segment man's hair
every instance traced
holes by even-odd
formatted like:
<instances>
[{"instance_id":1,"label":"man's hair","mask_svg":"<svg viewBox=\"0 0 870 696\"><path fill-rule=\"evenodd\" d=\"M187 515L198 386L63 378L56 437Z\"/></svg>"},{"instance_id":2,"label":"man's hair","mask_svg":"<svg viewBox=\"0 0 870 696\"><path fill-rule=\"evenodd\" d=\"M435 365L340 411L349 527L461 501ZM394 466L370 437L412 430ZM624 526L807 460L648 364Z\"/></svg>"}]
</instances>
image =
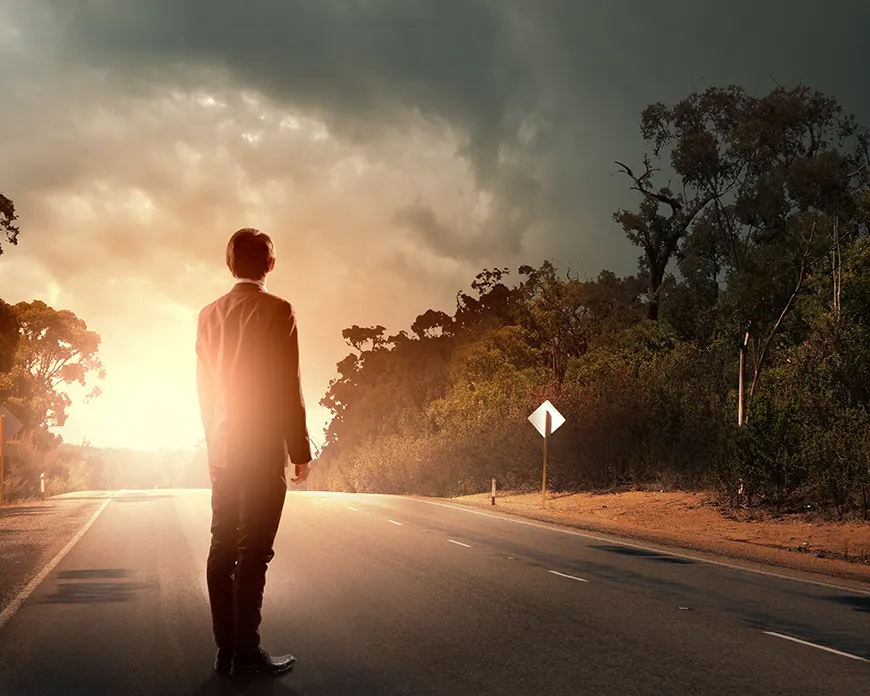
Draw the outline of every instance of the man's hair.
<instances>
[{"instance_id":1,"label":"man's hair","mask_svg":"<svg viewBox=\"0 0 870 696\"><path fill-rule=\"evenodd\" d=\"M233 234L228 243L226 253L226 264L235 277L240 278L259 280L265 277L275 259L274 245L271 239L268 235L253 228L243 228Z\"/></svg>"}]
</instances>

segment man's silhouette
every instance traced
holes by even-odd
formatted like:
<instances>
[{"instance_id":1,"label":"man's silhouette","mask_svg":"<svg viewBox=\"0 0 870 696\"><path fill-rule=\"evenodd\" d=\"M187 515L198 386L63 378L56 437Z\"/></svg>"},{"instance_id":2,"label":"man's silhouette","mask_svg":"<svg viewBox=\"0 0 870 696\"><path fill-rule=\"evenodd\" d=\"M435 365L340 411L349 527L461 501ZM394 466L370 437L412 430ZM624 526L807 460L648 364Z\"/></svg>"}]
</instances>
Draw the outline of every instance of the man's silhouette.
<instances>
[{"instance_id":1,"label":"man's silhouette","mask_svg":"<svg viewBox=\"0 0 870 696\"><path fill-rule=\"evenodd\" d=\"M289 458L295 465L295 484L306 481L311 453L300 380L297 322L290 303L266 291L265 278L275 265L274 245L267 235L247 227L236 232L227 243L226 264L238 281L232 289L200 311L196 343L198 396L206 439L212 491L212 536L207 565L207 580L215 638L218 650L215 668L218 672L279 674L293 668L294 656L272 657L260 647L259 626L267 565L274 555L273 545L286 495L285 467Z\"/></svg>"}]
</instances>

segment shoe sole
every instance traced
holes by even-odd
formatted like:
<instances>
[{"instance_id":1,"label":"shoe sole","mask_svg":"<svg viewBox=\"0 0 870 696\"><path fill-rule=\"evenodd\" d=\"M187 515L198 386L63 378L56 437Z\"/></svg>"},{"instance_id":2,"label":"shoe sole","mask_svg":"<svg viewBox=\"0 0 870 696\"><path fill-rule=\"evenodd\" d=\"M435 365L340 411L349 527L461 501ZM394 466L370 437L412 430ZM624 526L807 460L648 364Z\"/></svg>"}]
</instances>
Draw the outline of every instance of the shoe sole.
<instances>
[{"instance_id":1,"label":"shoe sole","mask_svg":"<svg viewBox=\"0 0 870 696\"><path fill-rule=\"evenodd\" d=\"M233 668L229 671L230 676L236 677L279 676L290 672L295 667L295 660L285 667L280 669L266 670L259 668L244 668L240 670Z\"/></svg>"}]
</instances>

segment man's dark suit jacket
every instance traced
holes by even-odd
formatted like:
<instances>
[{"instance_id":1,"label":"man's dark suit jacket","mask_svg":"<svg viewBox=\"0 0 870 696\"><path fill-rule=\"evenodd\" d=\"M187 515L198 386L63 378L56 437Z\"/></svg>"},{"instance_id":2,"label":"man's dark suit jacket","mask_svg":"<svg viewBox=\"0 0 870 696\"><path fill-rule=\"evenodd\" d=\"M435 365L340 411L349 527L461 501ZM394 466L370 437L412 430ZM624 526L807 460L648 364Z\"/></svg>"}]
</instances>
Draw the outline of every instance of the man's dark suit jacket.
<instances>
[{"instance_id":1,"label":"man's dark suit jacket","mask_svg":"<svg viewBox=\"0 0 870 696\"><path fill-rule=\"evenodd\" d=\"M295 465L311 462L311 451L305 416L305 405L301 389L297 325L294 311L289 303L251 282L239 282L227 293L202 309L199 316L196 345L198 393L210 467L219 468L286 466L288 456Z\"/></svg>"}]
</instances>

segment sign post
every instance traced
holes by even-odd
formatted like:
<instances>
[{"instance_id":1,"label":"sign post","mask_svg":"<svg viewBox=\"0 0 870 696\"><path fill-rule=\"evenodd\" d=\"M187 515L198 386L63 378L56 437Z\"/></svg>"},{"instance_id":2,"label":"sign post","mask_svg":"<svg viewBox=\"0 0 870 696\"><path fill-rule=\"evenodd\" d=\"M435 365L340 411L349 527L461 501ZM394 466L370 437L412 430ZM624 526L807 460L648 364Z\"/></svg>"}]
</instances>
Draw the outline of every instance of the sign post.
<instances>
[{"instance_id":1,"label":"sign post","mask_svg":"<svg viewBox=\"0 0 870 696\"><path fill-rule=\"evenodd\" d=\"M4 407L0 407L0 505L4 504L5 500L5 444L7 439L12 439L22 426L21 422L9 411Z\"/></svg>"},{"instance_id":2,"label":"sign post","mask_svg":"<svg viewBox=\"0 0 870 696\"><path fill-rule=\"evenodd\" d=\"M5 416L0 412L0 507L5 503L5 462L4 445L5 439L4 426Z\"/></svg>"},{"instance_id":3,"label":"sign post","mask_svg":"<svg viewBox=\"0 0 870 696\"><path fill-rule=\"evenodd\" d=\"M563 415L547 400L534 412L529 416L529 420L544 438L543 455L542 496L542 508L546 508L546 495L547 485L546 480L547 474L548 452L548 446L550 435L566 421Z\"/></svg>"},{"instance_id":4,"label":"sign post","mask_svg":"<svg viewBox=\"0 0 870 696\"><path fill-rule=\"evenodd\" d=\"M551 415L549 411L545 415L545 425L543 451L543 467L542 490L542 508L546 508L546 483L547 471L548 449L548 445L551 428Z\"/></svg>"}]
</instances>

